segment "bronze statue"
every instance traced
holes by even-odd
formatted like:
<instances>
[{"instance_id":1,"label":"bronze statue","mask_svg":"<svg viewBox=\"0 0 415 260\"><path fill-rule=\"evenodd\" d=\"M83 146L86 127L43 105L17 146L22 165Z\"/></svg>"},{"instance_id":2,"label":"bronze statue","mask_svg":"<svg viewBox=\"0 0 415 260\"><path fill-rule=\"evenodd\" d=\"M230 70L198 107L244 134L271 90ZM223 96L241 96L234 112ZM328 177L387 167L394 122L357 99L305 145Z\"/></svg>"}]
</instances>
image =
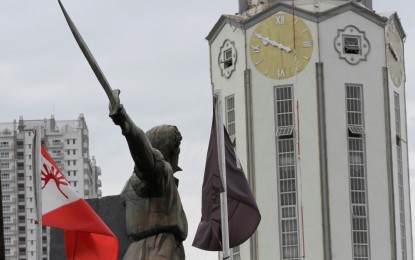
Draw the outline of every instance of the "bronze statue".
<instances>
[{"instance_id":1,"label":"bronze statue","mask_svg":"<svg viewBox=\"0 0 415 260\"><path fill-rule=\"evenodd\" d=\"M130 152L135 164L134 171L123 190L122 195L126 202L126 214L127 232L131 242L124 257L124 260L142 259L157 260L167 259L172 260L186 259L182 243L187 238L187 221L177 188L178 180L172 175L176 172L181 170L178 164L180 150L181 134L175 126L167 125L156 126L146 133L134 124L119 101L119 90L113 91L116 103L115 107L110 104L110 116L116 125L120 126L128 144Z\"/></svg>"},{"instance_id":2,"label":"bronze statue","mask_svg":"<svg viewBox=\"0 0 415 260\"><path fill-rule=\"evenodd\" d=\"M130 241L129 247L123 258L125 260L181 260L186 259L182 242L187 238L187 221L177 188L178 180L172 175L176 172L181 170L178 164L180 150L181 134L175 126L165 125L154 127L146 133L138 127L134 123L127 114L119 99L120 90L112 90L100 68L63 6L60 0L58 0L60 6L71 30L78 44L110 100L110 116L116 125L120 126L128 144L131 155L135 163L134 172L123 189L122 194L125 200L127 231Z\"/></svg>"}]
</instances>

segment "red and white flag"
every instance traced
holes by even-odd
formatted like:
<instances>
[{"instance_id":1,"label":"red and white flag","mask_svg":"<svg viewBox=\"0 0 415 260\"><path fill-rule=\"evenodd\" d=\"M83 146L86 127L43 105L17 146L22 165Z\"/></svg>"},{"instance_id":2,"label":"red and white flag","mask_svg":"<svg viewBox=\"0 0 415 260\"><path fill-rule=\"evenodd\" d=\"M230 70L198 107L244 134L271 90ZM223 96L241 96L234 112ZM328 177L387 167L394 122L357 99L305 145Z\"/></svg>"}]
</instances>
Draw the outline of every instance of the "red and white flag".
<instances>
[{"instance_id":1,"label":"red and white flag","mask_svg":"<svg viewBox=\"0 0 415 260\"><path fill-rule=\"evenodd\" d=\"M119 246L117 238L113 233L89 205L86 201L79 196L71 187L61 171L42 145L41 150L42 159L41 166L42 211L42 225L48 226L64 230L65 246L67 259L76 260L113 260L118 259Z\"/></svg>"}]
</instances>

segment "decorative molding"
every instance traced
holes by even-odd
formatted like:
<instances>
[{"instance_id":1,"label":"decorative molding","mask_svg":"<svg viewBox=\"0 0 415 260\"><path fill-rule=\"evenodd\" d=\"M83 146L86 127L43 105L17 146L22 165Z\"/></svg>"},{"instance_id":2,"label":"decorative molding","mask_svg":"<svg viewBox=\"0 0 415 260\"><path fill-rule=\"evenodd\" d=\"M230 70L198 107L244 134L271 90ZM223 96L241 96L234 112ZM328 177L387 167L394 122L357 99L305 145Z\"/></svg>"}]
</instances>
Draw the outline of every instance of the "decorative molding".
<instances>
[{"instance_id":1,"label":"decorative molding","mask_svg":"<svg viewBox=\"0 0 415 260\"><path fill-rule=\"evenodd\" d=\"M223 43L220 49L218 60L218 64L221 72L221 76L226 78L230 78L233 72L236 69L237 53L235 46L235 42L228 39L226 39Z\"/></svg>"},{"instance_id":2,"label":"decorative molding","mask_svg":"<svg viewBox=\"0 0 415 260\"><path fill-rule=\"evenodd\" d=\"M339 57L347 62L352 65L356 65L360 63L360 61L366 61L368 55L370 51L370 43L366 37L365 32L361 31L356 27L352 25L347 25L343 30L339 29L336 37L334 41L334 46L336 50L339 54ZM360 53L346 53L344 49L344 42L345 42L344 38L348 36L353 37L359 37L359 49Z\"/></svg>"}]
</instances>

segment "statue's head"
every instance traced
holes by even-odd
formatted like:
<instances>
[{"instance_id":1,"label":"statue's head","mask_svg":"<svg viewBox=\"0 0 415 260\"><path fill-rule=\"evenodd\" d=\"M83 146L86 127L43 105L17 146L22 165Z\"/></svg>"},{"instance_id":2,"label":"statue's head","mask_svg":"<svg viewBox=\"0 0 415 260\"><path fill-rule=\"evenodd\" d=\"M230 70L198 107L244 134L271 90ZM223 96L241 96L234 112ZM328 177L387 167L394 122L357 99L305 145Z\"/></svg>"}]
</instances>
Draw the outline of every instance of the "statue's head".
<instances>
[{"instance_id":1,"label":"statue's head","mask_svg":"<svg viewBox=\"0 0 415 260\"><path fill-rule=\"evenodd\" d=\"M161 125L152 128L146 132L147 137L149 138L150 142L154 148L158 150L162 153L165 160L169 162L174 172L183 170L178 166L178 162L180 151L180 145L182 137L179 131L176 126L168 125Z\"/></svg>"}]
</instances>

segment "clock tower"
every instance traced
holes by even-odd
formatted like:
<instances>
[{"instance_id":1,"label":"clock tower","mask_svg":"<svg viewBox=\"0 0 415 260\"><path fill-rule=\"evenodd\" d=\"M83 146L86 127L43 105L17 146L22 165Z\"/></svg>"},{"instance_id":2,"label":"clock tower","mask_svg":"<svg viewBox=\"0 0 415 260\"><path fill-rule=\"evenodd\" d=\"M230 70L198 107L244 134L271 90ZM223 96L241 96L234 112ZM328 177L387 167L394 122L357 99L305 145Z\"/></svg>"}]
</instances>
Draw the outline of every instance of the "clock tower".
<instances>
[{"instance_id":1,"label":"clock tower","mask_svg":"<svg viewBox=\"0 0 415 260\"><path fill-rule=\"evenodd\" d=\"M265 2L239 0L239 14L221 16L207 36L209 44L212 90L221 88L224 98L225 125L233 141L262 215L262 219L257 231L247 242L233 249L231 259L253 260L266 259L299 260L304 259L344 260L413 259L411 216L410 209L406 110L405 105L404 31L396 13L378 13L372 9L372 0L362 1L286 1L272 0Z\"/></svg>"}]
</instances>

